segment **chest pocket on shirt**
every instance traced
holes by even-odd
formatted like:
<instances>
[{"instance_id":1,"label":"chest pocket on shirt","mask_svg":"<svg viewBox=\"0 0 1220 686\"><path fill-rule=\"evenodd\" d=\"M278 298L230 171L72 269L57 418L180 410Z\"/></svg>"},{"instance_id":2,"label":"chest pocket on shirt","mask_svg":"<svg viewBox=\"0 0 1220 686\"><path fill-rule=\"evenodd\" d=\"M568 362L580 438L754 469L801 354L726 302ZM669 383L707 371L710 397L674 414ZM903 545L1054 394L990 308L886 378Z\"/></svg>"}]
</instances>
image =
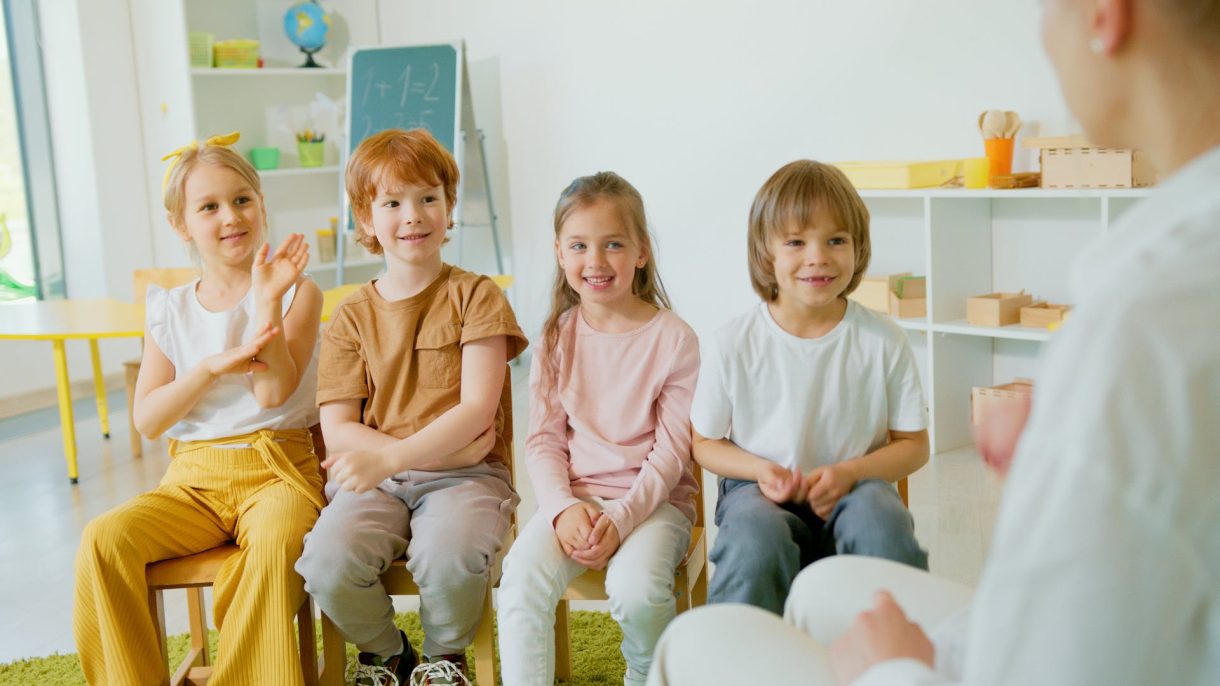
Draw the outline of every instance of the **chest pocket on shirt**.
<instances>
[{"instance_id":1,"label":"chest pocket on shirt","mask_svg":"<svg viewBox=\"0 0 1220 686\"><path fill-rule=\"evenodd\" d=\"M418 382L422 388L449 388L459 384L461 371L460 328L456 323L423 331L417 336L415 348L419 367Z\"/></svg>"}]
</instances>

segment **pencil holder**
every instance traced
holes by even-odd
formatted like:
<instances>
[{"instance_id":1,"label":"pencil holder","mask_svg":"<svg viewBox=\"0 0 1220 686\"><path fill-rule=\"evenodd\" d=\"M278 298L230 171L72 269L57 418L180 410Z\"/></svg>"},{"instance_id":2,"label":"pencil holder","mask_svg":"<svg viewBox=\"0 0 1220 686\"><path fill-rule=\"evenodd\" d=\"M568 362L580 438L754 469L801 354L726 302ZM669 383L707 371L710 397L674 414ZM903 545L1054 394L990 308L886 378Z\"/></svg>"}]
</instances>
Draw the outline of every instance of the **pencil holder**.
<instances>
[{"instance_id":1,"label":"pencil holder","mask_svg":"<svg viewBox=\"0 0 1220 686\"><path fill-rule=\"evenodd\" d=\"M1011 175L1014 146L1014 138L992 138L984 140L986 156L989 162L989 185L992 185L993 177Z\"/></svg>"},{"instance_id":2,"label":"pencil holder","mask_svg":"<svg viewBox=\"0 0 1220 686\"><path fill-rule=\"evenodd\" d=\"M299 163L301 167L319 167L323 165L324 159L324 142L304 142L298 141L298 147Z\"/></svg>"}]
</instances>

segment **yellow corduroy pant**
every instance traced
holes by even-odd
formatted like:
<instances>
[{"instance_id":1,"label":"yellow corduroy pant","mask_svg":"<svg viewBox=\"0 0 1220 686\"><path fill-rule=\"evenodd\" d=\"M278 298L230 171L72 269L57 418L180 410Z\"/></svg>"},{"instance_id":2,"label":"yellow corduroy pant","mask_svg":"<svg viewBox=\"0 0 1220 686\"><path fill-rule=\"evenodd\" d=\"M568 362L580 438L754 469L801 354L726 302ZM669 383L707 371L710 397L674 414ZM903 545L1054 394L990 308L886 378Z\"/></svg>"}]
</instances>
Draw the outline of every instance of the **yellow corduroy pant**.
<instances>
[{"instance_id":1,"label":"yellow corduroy pant","mask_svg":"<svg viewBox=\"0 0 1220 686\"><path fill-rule=\"evenodd\" d=\"M157 633L149 610L145 568L148 563L203 551L231 540L241 549L220 568L214 586L214 618L221 635L211 684L293 684L303 684L293 619L304 598L303 579L292 569L302 550L304 536L312 527L322 506L321 477L308 430L260 431L218 440L170 443L171 464L159 487L93 519L83 532L77 557L74 631L85 679L91 684L162 684L168 668L161 662Z\"/></svg>"}]
</instances>

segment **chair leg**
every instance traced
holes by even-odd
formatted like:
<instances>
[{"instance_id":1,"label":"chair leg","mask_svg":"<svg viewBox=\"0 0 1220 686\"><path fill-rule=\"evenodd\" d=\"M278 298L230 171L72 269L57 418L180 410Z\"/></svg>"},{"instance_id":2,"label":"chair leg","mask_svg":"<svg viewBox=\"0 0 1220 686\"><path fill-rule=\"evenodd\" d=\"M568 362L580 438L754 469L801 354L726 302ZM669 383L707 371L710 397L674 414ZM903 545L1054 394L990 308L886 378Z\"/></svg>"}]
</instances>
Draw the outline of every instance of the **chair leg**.
<instances>
[{"instance_id":1,"label":"chair leg","mask_svg":"<svg viewBox=\"0 0 1220 686\"><path fill-rule=\"evenodd\" d=\"M142 438L134 423L134 410L135 388L139 370L139 363L125 363L125 381L131 450L133 457L142 457Z\"/></svg>"},{"instance_id":2,"label":"chair leg","mask_svg":"<svg viewBox=\"0 0 1220 686\"><path fill-rule=\"evenodd\" d=\"M188 620L191 650L199 650L200 654L198 665L205 666L210 664L210 659L208 641L208 630L203 591L202 587L186 588L188 604Z\"/></svg>"},{"instance_id":3,"label":"chair leg","mask_svg":"<svg viewBox=\"0 0 1220 686\"><path fill-rule=\"evenodd\" d=\"M323 646L321 672L319 682L321 686L343 686L344 682L346 665L346 645L345 638L326 614L322 611L321 616Z\"/></svg>"},{"instance_id":4,"label":"chair leg","mask_svg":"<svg viewBox=\"0 0 1220 686\"><path fill-rule=\"evenodd\" d=\"M555 625L555 640L556 678L561 681L571 681L572 671L570 648L569 601L561 599L557 605Z\"/></svg>"},{"instance_id":5,"label":"chair leg","mask_svg":"<svg viewBox=\"0 0 1220 686\"><path fill-rule=\"evenodd\" d=\"M473 642L473 647L476 677L476 683L488 686L495 686L499 677L497 656L494 633L494 612L492 600L492 589L489 583L483 604L482 614Z\"/></svg>"},{"instance_id":6,"label":"chair leg","mask_svg":"<svg viewBox=\"0 0 1220 686\"><path fill-rule=\"evenodd\" d=\"M699 572L692 587L690 595L690 607L696 607L706 605L707 601L708 579L707 565L705 563Z\"/></svg>"},{"instance_id":7,"label":"chair leg","mask_svg":"<svg viewBox=\"0 0 1220 686\"><path fill-rule=\"evenodd\" d=\"M898 481L897 488L900 498L904 505L909 509L908 486L908 481L906 477L904 477Z\"/></svg>"},{"instance_id":8,"label":"chair leg","mask_svg":"<svg viewBox=\"0 0 1220 686\"><path fill-rule=\"evenodd\" d=\"M691 603L690 582L685 568L680 566L675 572L674 587L673 592L675 599L676 613L681 614L691 608Z\"/></svg>"},{"instance_id":9,"label":"chair leg","mask_svg":"<svg viewBox=\"0 0 1220 686\"><path fill-rule=\"evenodd\" d=\"M155 628L158 640L161 663L168 665L168 656L166 635L165 628L165 617L163 592L155 589L148 590L148 598L150 614Z\"/></svg>"},{"instance_id":10,"label":"chair leg","mask_svg":"<svg viewBox=\"0 0 1220 686\"><path fill-rule=\"evenodd\" d=\"M308 686L317 686L320 676L318 666L317 645L314 628L314 616L312 598L307 594L297 614L297 622L301 668L304 682Z\"/></svg>"}]
</instances>

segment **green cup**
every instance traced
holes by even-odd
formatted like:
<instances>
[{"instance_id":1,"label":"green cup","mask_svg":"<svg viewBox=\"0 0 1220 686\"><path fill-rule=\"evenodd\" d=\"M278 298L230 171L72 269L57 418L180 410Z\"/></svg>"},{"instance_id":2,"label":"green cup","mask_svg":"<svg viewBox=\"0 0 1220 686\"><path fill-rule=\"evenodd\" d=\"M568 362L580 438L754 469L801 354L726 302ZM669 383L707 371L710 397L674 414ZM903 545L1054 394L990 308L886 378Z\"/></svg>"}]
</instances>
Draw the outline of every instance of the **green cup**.
<instances>
[{"instance_id":1,"label":"green cup","mask_svg":"<svg viewBox=\"0 0 1220 686\"><path fill-rule=\"evenodd\" d=\"M298 142L298 146L299 162L301 167L319 167L323 165L324 161L324 142Z\"/></svg>"},{"instance_id":2,"label":"green cup","mask_svg":"<svg viewBox=\"0 0 1220 686\"><path fill-rule=\"evenodd\" d=\"M275 147L256 147L251 149L249 154L251 162L255 169L260 170L270 170L278 168L280 157L280 150Z\"/></svg>"}]
</instances>

